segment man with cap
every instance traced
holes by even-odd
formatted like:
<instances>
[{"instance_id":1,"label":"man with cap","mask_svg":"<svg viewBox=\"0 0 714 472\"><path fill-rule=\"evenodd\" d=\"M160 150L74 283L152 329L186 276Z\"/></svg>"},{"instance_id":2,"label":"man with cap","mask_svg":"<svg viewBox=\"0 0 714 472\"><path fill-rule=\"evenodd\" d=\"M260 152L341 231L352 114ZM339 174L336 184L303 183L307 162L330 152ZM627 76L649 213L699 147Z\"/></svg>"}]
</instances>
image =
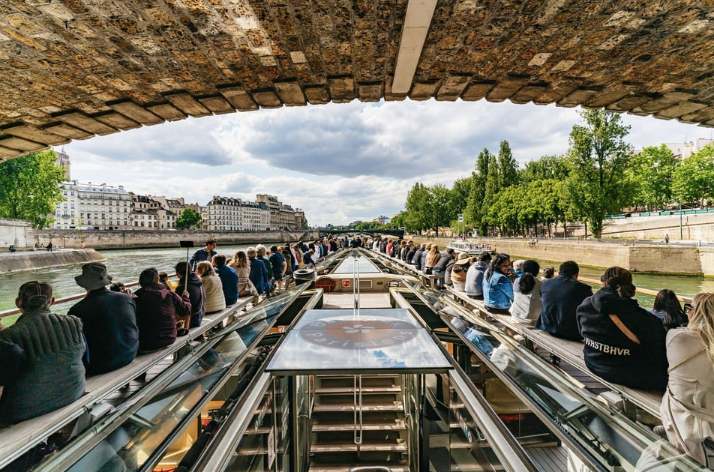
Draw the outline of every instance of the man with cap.
<instances>
[{"instance_id":1,"label":"man with cap","mask_svg":"<svg viewBox=\"0 0 714 472\"><path fill-rule=\"evenodd\" d=\"M72 315L58 315L50 312L50 307L54 301L51 284L31 280L20 287L15 303L22 313L13 326L0 331L0 340L10 346L14 345L22 352L18 369L12 377L0 377L0 385L5 386L0 401L0 424L16 423L54 411L75 401L84 394L85 378L85 369L82 363L82 357L86 349L82 334L82 321Z\"/></svg>"},{"instance_id":2,"label":"man with cap","mask_svg":"<svg viewBox=\"0 0 714 472\"><path fill-rule=\"evenodd\" d=\"M82 320L84 333L88 346L88 355L85 361L88 376L113 371L134 361L139 345L139 334L136 319L136 306L131 296L123 293L110 291L105 287L111 283L112 277L107 274L106 266L102 263L94 262L83 265L81 275L75 277L76 283L87 291L87 296L69 309L68 314L76 316Z\"/></svg>"}]
</instances>

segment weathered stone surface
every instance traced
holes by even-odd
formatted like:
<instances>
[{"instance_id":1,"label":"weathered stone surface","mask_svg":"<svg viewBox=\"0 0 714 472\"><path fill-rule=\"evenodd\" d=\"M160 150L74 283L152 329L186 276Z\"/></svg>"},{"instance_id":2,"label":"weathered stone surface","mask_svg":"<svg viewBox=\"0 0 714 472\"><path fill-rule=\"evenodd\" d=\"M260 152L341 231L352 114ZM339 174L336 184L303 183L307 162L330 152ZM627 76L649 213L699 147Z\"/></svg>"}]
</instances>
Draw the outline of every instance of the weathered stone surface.
<instances>
[{"instance_id":1,"label":"weathered stone surface","mask_svg":"<svg viewBox=\"0 0 714 472\"><path fill-rule=\"evenodd\" d=\"M0 3L0 125L16 131L0 132L44 146L195 116L289 106L335 102L390 100L481 100L584 106L712 125L714 101L714 5L711 1L671 0L597 2L590 0L443 0L437 4L408 94L393 94L391 88L409 0L68 0L38 1L11 0ZM0 158L24 150L4 145Z\"/></svg>"}]
</instances>

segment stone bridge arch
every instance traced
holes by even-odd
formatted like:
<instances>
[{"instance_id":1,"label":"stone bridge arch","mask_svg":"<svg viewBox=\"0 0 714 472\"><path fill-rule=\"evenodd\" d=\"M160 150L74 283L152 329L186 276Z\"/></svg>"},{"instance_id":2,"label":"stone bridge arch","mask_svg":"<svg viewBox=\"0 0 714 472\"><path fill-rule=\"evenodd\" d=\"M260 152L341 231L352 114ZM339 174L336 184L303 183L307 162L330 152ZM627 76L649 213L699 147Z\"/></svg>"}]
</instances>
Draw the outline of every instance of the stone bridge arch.
<instances>
[{"instance_id":1,"label":"stone bridge arch","mask_svg":"<svg viewBox=\"0 0 714 472\"><path fill-rule=\"evenodd\" d=\"M5 0L0 3L0 160L55 145L184 118L253 110L334 102L394 100L480 100L593 107L714 127L714 5L711 1L669 0L369 0Z\"/></svg>"}]
</instances>

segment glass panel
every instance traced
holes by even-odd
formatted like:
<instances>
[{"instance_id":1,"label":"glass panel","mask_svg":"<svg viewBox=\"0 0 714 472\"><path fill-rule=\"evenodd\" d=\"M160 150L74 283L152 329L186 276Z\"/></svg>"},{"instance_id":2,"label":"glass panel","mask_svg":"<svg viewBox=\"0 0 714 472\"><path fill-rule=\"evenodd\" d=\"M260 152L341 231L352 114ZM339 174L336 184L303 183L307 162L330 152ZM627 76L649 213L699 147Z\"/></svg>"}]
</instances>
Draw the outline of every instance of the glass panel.
<instances>
[{"instance_id":1,"label":"glass panel","mask_svg":"<svg viewBox=\"0 0 714 472\"><path fill-rule=\"evenodd\" d=\"M278 349L266 370L276 374L309 373L330 371L341 373L409 369L421 371L443 372L451 368L450 362L446 359L426 330L421 327L406 309L381 309L377 310L362 310L356 317L351 310L309 310L290 332Z\"/></svg>"},{"instance_id":2,"label":"glass panel","mask_svg":"<svg viewBox=\"0 0 714 472\"><path fill-rule=\"evenodd\" d=\"M667 470L698 470L695 464L664 442L649 429L634 423L621 414L602 407L591 398L585 396L565 378L560 379L554 374L548 375L542 372L541 363L531 358L528 352L500 330L490 327L484 322L464 319L456 308L448 306L439 312L450 322L451 326L467 340L472 350L489 360L490 364L519 386L545 414L600 463L608 467L618 463L627 470L633 470L641 460L656 465L658 460L667 463ZM473 355L467 368L479 369L479 359Z\"/></svg>"},{"instance_id":3,"label":"glass panel","mask_svg":"<svg viewBox=\"0 0 714 472\"><path fill-rule=\"evenodd\" d=\"M359 273L363 274L368 273L381 273L381 271L372 261L365 257L358 255L357 258L350 256L346 257L336 268L332 273L337 274L354 274L357 268L358 268Z\"/></svg>"}]
</instances>

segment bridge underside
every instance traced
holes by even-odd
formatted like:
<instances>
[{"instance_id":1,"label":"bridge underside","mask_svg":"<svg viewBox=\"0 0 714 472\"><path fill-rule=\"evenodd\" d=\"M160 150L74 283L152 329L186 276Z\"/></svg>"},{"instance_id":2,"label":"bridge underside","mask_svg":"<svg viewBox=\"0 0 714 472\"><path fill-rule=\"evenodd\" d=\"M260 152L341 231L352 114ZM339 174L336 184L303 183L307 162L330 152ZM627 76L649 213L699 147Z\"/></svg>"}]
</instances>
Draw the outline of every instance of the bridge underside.
<instances>
[{"instance_id":1,"label":"bridge underside","mask_svg":"<svg viewBox=\"0 0 714 472\"><path fill-rule=\"evenodd\" d=\"M277 107L336 102L394 100L481 100L593 107L714 126L714 1L710 0L432 0L384 0L4 0L0 2L0 160L52 145L185 118Z\"/></svg>"}]
</instances>

